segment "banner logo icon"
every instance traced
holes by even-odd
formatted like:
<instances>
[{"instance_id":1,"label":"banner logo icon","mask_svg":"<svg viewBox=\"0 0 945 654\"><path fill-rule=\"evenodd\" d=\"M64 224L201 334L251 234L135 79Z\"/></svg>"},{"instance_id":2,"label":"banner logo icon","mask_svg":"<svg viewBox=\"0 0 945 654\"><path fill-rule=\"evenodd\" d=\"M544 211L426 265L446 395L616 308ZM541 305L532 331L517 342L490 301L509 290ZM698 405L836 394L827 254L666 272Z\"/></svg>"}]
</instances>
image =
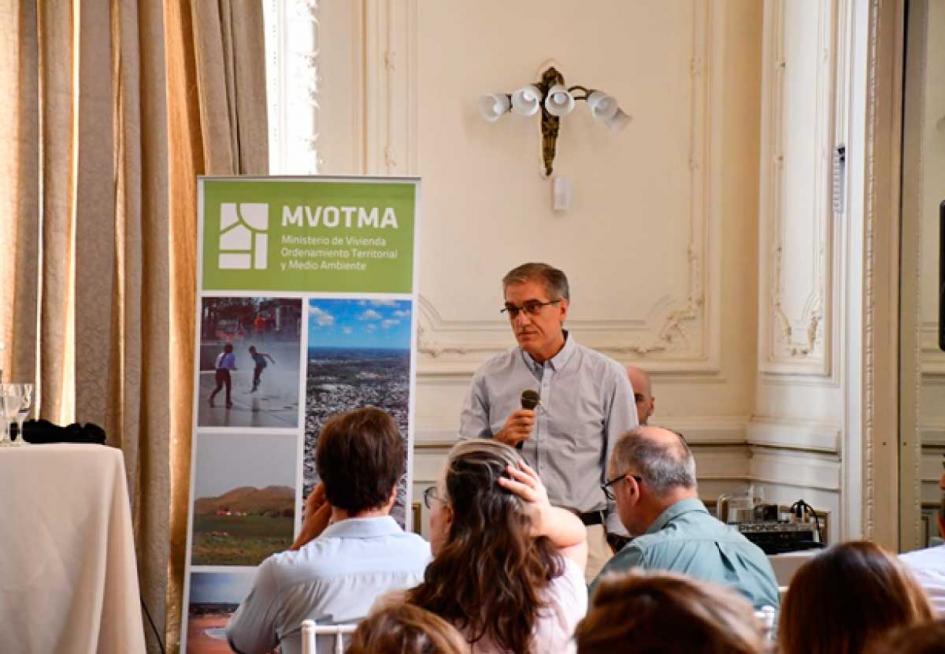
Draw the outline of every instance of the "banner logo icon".
<instances>
[{"instance_id":1,"label":"banner logo icon","mask_svg":"<svg viewBox=\"0 0 945 654\"><path fill-rule=\"evenodd\" d=\"M252 269L265 270L268 265L267 258L269 218L269 205L265 203L221 203L220 208L219 269L246 270Z\"/></svg>"}]
</instances>

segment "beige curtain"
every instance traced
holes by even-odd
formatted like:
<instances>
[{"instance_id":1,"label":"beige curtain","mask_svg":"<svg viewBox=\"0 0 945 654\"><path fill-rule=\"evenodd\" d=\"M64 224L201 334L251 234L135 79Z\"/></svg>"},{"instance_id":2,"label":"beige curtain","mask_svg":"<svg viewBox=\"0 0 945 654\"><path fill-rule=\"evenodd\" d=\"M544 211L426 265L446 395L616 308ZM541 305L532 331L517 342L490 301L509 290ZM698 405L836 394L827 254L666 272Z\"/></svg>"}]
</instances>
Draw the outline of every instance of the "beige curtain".
<instances>
[{"instance_id":1,"label":"beige curtain","mask_svg":"<svg viewBox=\"0 0 945 654\"><path fill-rule=\"evenodd\" d=\"M169 106L170 148L173 165L170 180L170 206L175 264L171 276L171 324L172 376L179 381L171 390L173 437L170 446L171 482L171 545L170 578L167 590L167 640L170 650L179 648L182 596L189 492L195 326L196 196L195 177L201 175L267 174L268 170L264 34L261 2L241 0L166 0L165 11L167 35L168 89L170 96L187 100Z\"/></svg>"},{"instance_id":2,"label":"beige curtain","mask_svg":"<svg viewBox=\"0 0 945 654\"><path fill-rule=\"evenodd\" d=\"M133 513L142 595L160 630L163 624L170 652L179 643L180 607L190 463L196 222L195 175L267 173L266 107L262 12L259 0L45 0L39 3L0 0L0 17L9 36L0 45L0 86L11 103L0 115L0 133L11 135L0 143L0 246L7 256L0 257L0 357L5 380L37 381L39 415L55 422L92 421L105 427L110 444L124 450ZM158 649L149 632L149 651Z\"/></svg>"}]
</instances>

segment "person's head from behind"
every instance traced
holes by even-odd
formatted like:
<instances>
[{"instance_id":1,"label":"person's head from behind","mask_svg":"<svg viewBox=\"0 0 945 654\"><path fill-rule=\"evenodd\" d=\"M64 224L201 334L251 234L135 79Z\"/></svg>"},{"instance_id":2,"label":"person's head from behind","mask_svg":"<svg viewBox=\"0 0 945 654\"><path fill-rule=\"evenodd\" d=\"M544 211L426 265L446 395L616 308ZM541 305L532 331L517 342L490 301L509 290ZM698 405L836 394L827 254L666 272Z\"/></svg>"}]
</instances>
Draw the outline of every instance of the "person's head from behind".
<instances>
[{"instance_id":1,"label":"person's head from behind","mask_svg":"<svg viewBox=\"0 0 945 654\"><path fill-rule=\"evenodd\" d=\"M871 654L945 654L945 619L940 619L935 621L923 623L901 628L894 631L877 646Z\"/></svg>"},{"instance_id":2,"label":"person's head from behind","mask_svg":"<svg viewBox=\"0 0 945 654\"><path fill-rule=\"evenodd\" d=\"M251 355L255 355L257 351L255 347L256 346L249 346L248 350Z\"/></svg>"},{"instance_id":3,"label":"person's head from behind","mask_svg":"<svg viewBox=\"0 0 945 654\"><path fill-rule=\"evenodd\" d=\"M424 582L408 594L409 600L442 616L464 630L471 642L485 635L507 650L528 652L528 645L541 603L540 592L552 578L561 573L563 564L556 550L546 538L533 539L531 518L523 501L497 483L509 466L517 467L524 462L516 450L495 440L474 439L458 443L452 449L436 487L428 491L426 499L430 508L430 538L434 559L426 570Z\"/></svg>"},{"instance_id":4,"label":"person's head from behind","mask_svg":"<svg viewBox=\"0 0 945 654\"><path fill-rule=\"evenodd\" d=\"M441 617L412 604L397 603L382 607L365 618L351 636L351 640L346 651L347 654L468 654L469 646L455 627Z\"/></svg>"},{"instance_id":5,"label":"person's head from behind","mask_svg":"<svg viewBox=\"0 0 945 654\"><path fill-rule=\"evenodd\" d=\"M232 343L226 343L224 346L224 351L225 353L229 353L233 352L234 349Z\"/></svg>"},{"instance_id":6,"label":"person's head from behind","mask_svg":"<svg viewBox=\"0 0 945 654\"><path fill-rule=\"evenodd\" d=\"M397 483L403 471L405 451L403 440L392 417L375 407L367 407L334 416L323 427L320 433L316 450L316 470L325 488L326 498L331 506L353 516L369 511L388 511L395 500Z\"/></svg>"},{"instance_id":7,"label":"person's head from behind","mask_svg":"<svg viewBox=\"0 0 945 654\"><path fill-rule=\"evenodd\" d=\"M831 547L804 564L794 576L782 604L778 633L780 648L786 654L856 654L867 651L892 630L931 619L931 609L923 592L897 559L875 544L863 541L852 541Z\"/></svg>"},{"instance_id":8,"label":"person's head from behind","mask_svg":"<svg viewBox=\"0 0 945 654\"><path fill-rule=\"evenodd\" d=\"M654 413L655 399L652 393L651 382L649 374L641 368L632 365L626 367L627 375L632 387L639 423L641 425L647 425L649 417Z\"/></svg>"},{"instance_id":9,"label":"person's head from behind","mask_svg":"<svg viewBox=\"0 0 945 654\"><path fill-rule=\"evenodd\" d=\"M518 466L524 461L516 450L495 440L476 439L461 442L453 447L435 488L429 492L431 548L435 556L450 542L458 546L468 542L477 542L498 532L526 543L531 522L520 498L500 487L497 480L505 474L507 466Z\"/></svg>"},{"instance_id":10,"label":"person's head from behind","mask_svg":"<svg viewBox=\"0 0 945 654\"><path fill-rule=\"evenodd\" d=\"M651 574L635 571L627 574L604 577L597 588L586 616L574 632L579 654L609 654L616 651L634 654L758 654L764 651L765 640L762 625L755 617L751 604L733 590L673 574Z\"/></svg>"},{"instance_id":11,"label":"person's head from behind","mask_svg":"<svg viewBox=\"0 0 945 654\"><path fill-rule=\"evenodd\" d=\"M607 486L616 503L620 519L631 535L642 535L654 520L668 507L683 499L693 498L697 496L695 464L691 451L681 435L660 427L642 426L633 429L619 437L610 457Z\"/></svg>"}]
</instances>

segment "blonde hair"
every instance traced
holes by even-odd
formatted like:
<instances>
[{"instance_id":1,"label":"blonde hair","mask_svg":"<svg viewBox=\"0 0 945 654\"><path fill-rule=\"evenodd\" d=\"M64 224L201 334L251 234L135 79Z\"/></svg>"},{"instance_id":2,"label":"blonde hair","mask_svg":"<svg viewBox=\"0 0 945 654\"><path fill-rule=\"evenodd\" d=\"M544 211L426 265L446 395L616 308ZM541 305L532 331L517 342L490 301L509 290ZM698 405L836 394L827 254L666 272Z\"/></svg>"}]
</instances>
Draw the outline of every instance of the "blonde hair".
<instances>
[{"instance_id":1,"label":"blonde hair","mask_svg":"<svg viewBox=\"0 0 945 654\"><path fill-rule=\"evenodd\" d=\"M640 654L760 654L766 648L763 629L748 601L731 589L669 573L648 573L637 569L625 574L603 578L593 596L589 611L575 631L578 654L606 654L617 651Z\"/></svg>"},{"instance_id":2,"label":"blonde hair","mask_svg":"<svg viewBox=\"0 0 945 654\"><path fill-rule=\"evenodd\" d=\"M359 624L352 636L346 654L468 654L470 649L462 635L448 622L436 615L412 604L397 603L384 606L371 614Z\"/></svg>"}]
</instances>

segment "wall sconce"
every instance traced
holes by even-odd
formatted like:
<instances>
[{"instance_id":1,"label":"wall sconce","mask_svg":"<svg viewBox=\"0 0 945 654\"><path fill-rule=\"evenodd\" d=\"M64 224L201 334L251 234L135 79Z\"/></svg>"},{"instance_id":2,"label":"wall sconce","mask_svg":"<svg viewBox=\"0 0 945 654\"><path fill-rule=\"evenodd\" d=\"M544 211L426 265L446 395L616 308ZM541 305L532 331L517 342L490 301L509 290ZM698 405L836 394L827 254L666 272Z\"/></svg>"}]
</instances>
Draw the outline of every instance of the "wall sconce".
<instances>
[{"instance_id":1,"label":"wall sconce","mask_svg":"<svg viewBox=\"0 0 945 654\"><path fill-rule=\"evenodd\" d=\"M545 177L552 175L560 118L574 110L576 101L586 101L592 116L614 131L621 130L631 119L619 106L615 98L601 91L577 85L566 88L562 74L550 65L542 74L539 82L523 86L513 93L497 93L484 95L479 98L479 112L486 121L494 122L510 111L525 116L531 116L541 110L542 153Z\"/></svg>"}]
</instances>

